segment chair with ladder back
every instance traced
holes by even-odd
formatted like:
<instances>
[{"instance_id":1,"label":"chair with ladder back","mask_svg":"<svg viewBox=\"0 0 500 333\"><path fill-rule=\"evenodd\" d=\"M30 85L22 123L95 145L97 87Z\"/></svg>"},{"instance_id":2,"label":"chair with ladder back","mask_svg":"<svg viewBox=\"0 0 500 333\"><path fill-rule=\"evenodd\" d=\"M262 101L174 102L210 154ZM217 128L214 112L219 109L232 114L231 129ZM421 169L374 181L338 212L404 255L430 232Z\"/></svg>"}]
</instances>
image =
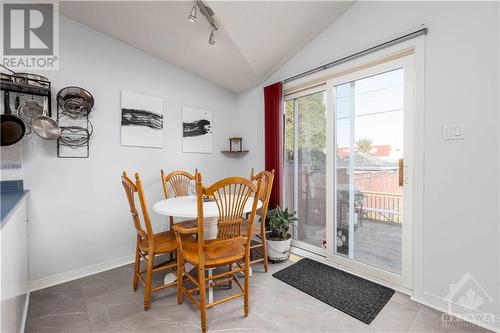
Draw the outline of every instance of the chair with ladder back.
<instances>
[{"instance_id":1,"label":"chair with ladder back","mask_svg":"<svg viewBox=\"0 0 500 333\"><path fill-rule=\"evenodd\" d=\"M176 253L177 248L177 244L174 232L170 231L158 233L154 233L152 227L144 192L142 182L138 173L135 174L135 182L128 177L127 173L123 171L121 179L127 197L137 236L136 241L135 262L133 280L133 290L137 291L139 279L143 284L145 289L144 294L144 310L148 310L150 306L151 292L155 292L170 287L178 285L176 281L168 284L152 288L152 274L159 271L169 269L176 272L176 260L173 259L154 265L154 258L159 255ZM141 222L136 204L136 195L138 196L143 218L144 228ZM147 264L146 270L140 271L140 258L145 260Z\"/></svg>"},{"instance_id":2,"label":"chair with ladder back","mask_svg":"<svg viewBox=\"0 0 500 333\"><path fill-rule=\"evenodd\" d=\"M201 326L202 332L206 332L206 309L217 305L244 296L244 315L247 316L249 311L249 276L251 231L257 208L258 200L253 201L252 195L257 199L260 194L260 181L255 184L247 178L239 177L232 177L223 179L208 187L203 187L201 173L196 173L197 205L198 214L196 232L197 238L196 242L188 241L183 237L183 231L174 226L178 243L177 289L178 303L182 304L184 294L201 311ZM204 240L204 225L203 204L206 197L215 202L219 213L217 224L217 234L216 239ZM206 288L224 283L233 281L238 285L240 292L224 298L216 300L208 305L206 299ZM242 236L241 231L244 209L249 199L252 201L248 232ZM218 267L230 267L230 270L206 277L205 272ZM186 272L185 263L189 263L195 266L197 271L197 277ZM182 283L186 278L193 283L196 287L189 289ZM242 285L236 274L244 272L244 284ZM198 294L198 299L194 298Z\"/></svg>"}]
</instances>

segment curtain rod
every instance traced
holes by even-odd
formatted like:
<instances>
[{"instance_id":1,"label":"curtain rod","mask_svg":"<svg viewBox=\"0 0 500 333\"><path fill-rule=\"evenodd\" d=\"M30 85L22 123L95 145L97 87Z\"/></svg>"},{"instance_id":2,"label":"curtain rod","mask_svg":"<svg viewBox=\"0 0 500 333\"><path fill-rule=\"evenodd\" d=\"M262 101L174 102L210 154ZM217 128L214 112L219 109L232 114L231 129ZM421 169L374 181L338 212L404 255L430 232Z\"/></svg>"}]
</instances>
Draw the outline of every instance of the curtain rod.
<instances>
[{"instance_id":1,"label":"curtain rod","mask_svg":"<svg viewBox=\"0 0 500 333\"><path fill-rule=\"evenodd\" d=\"M377 51L408 40L415 38L419 36L427 34L428 29L424 24L412 32L406 33L397 37L387 41L358 52L317 67L299 74L295 75L284 80L283 83L287 83L315 73L319 72L346 62L360 57Z\"/></svg>"}]
</instances>

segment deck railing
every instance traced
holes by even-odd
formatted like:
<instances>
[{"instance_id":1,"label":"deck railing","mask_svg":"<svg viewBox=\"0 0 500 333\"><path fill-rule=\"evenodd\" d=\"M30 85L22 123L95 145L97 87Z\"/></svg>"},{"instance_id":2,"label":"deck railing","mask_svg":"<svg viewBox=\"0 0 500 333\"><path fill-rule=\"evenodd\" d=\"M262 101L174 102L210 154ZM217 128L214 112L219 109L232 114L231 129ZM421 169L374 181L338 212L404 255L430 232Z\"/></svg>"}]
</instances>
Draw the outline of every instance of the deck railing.
<instances>
[{"instance_id":1,"label":"deck railing","mask_svg":"<svg viewBox=\"0 0 500 333\"><path fill-rule=\"evenodd\" d=\"M361 212L363 218L388 222L399 223L403 223L403 199L401 194L395 193L390 193L367 191L363 191L363 206Z\"/></svg>"}]
</instances>

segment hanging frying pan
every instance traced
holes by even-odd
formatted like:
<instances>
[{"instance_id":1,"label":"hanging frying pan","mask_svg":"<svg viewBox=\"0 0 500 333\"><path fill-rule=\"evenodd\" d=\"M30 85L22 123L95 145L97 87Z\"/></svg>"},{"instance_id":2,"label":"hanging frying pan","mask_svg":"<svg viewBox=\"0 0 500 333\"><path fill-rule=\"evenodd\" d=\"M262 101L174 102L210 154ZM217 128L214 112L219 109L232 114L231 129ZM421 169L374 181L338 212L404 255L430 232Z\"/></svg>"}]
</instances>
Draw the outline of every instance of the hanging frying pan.
<instances>
[{"instance_id":1,"label":"hanging frying pan","mask_svg":"<svg viewBox=\"0 0 500 333\"><path fill-rule=\"evenodd\" d=\"M22 139L25 133L26 129L24 122L19 118L12 114L10 107L10 96L8 91L4 91L4 114L0 115L0 125L1 139L0 146L6 146L13 145Z\"/></svg>"},{"instance_id":2,"label":"hanging frying pan","mask_svg":"<svg viewBox=\"0 0 500 333\"><path fill-rule=\"evenodd\" d=\"M46 140L55 140L59 138L61 134L61 129L57 122L50 117L47 116L43 114L39 115L32 119L31 124L32 131L40 137ZM42 109L43 110L45 109L45 105ZM44 102L45 104L45 99Z\"/></svg>"},{"instance_id":3,"label":"hanging frying pan","mask_svg":"<svg viewBox=\"0 0 500 333\"><path fill-rule=\"evenodd\" d=\"M56 121L49 117L44 115L36 116L32 121L31 126L33 131L40 137L47 140L55 140L59 138L61 134L61 129Z\"/></svg>"}]
</instances>

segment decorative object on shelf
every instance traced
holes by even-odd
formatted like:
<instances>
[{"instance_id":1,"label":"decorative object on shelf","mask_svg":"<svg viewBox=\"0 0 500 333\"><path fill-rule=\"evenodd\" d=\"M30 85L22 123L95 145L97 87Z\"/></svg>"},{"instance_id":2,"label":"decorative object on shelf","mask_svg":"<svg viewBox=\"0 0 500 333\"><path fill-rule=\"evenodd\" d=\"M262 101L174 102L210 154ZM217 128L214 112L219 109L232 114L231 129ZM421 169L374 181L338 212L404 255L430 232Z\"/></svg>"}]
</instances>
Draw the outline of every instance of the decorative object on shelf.
<instances>
[{"instance_id":1,"label":"decorative object on shelf","mask_svg":"<svg viewBox=\"0 0 500 333\"><path fill-rule=\"evenodd\" d=\"M163 148L163 99L160 97L150 96L138 93L121 91L121 144L128 146L150 147Z\"/></svg>"},{"instance_id":2,"label":"decorative object on shelf","mask_svg":"<svg viewBox=\"0 0 500 333\"><path fill-rule=\"evenodd\" d=\"M282 261L288 259L290 252L291 241L292 237L289 232L289 228L298 220L295 216L296 212L290 213L287 208L283 210L279 207L276 208L268 212L266 219L266 230L268 230L266 239L268 252L267 250L269 260L274 261Z\"/></svg>"},{"instance_id":3,"label":"decorative object on shelf","mask_svg":"<svg viewBox=\"0 0 500 333\"><path fill-rule=\"evenodd\" d=\"M58 139L58 158L89 158L89 152L90 138L93 132L93 126L89 119L94 102L94 98L90 92L84 88L73 86L69 86L60 90L57 95L57 102L58 110L57 114L60 127L60 136Z\"/></svg>"},{"instance_id":4,"label":"decorative object on shelf","mask_svg":"<svg viewBox=\"0 0 500 333\"><path fill-rule=\"evenodd\" d=\"M212 153L213 136L212 117L212 112L188 107L183 107L183 153Z\"/></svg>"},{"instance_id":5,"label":"decorative object on shelf","mask_svg":"<svg viewBox=\"0 0 500 333\"><path fill-rule=\"evenodd\" d=\"M228 154L233 154L238 155L245 154L249 152L248 150L243 150L243 146L242 144L243 138L239 137L233 137L229 138L229 150L221 151L221 153Z\"/></svg>"},{"instance_id":6,"label":"decorative object on shelf","mask_svg":"<svg viewBox=\"0 0 500 333\"><path fill-rule=\"evenodd\" d=\"M233 138L229 138L230 149L228 149L232 152L241 152L243 151L242 147L242 143L243 139L240 137L231 137Z\"/></svg>"}]
</instances>

